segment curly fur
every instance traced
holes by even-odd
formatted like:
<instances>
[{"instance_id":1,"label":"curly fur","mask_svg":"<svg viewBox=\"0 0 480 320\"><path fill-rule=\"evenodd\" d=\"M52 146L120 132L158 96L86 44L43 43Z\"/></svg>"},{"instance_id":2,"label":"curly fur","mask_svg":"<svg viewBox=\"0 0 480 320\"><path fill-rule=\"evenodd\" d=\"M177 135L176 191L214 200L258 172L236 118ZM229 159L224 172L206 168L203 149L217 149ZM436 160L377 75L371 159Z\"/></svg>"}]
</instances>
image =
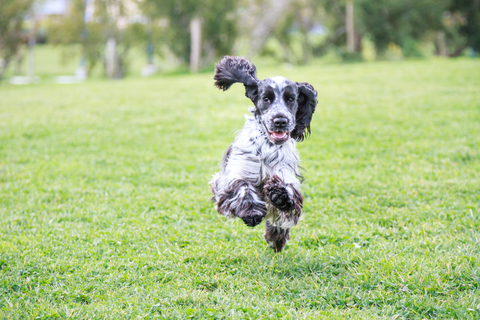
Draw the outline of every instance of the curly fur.
<instances>
[{"instance_id":1,"label":"curly fur","mask_svg":"<svg viewBox=\"0 0 480 320\"><path fill-rule=\"evenodd\" d=\"M296 225L302 216L303 198L300 191L301 176L299 172L299 157L296 148L296 141L303 141L310 133L310 123L317 104L317 93L311 84L303 82L299 83L280 77L269 78L261 81L256 77L256 67L245 58L225 56L216 66L214 78L216 87L225 91L236 82L244 84L247 97L251 99L256 107L250 109L252 116L246 118L246 123L224 155L220 172L214 175L210 183L217 212L229 218L241 218L247 226L253 227L265 220L265 240L277 252L284 248L289 238L290 228Z\"/></svg>"}]
</instances>

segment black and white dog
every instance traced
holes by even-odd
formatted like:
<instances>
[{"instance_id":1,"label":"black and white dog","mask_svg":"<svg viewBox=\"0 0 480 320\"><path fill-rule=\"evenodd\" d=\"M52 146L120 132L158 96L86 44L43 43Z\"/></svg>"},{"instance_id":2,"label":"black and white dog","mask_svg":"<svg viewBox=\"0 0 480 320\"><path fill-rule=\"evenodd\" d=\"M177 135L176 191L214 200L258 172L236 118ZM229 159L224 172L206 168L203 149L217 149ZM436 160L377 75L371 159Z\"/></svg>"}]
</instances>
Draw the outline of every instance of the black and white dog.
<instances>
[{"instance_id":1,"label":"black and white dog","mask_svg":"<svg viewBox=\"0 0 480 320\"><path fill-rule=\"evenodd\" d=\"M302 212L303 197L299 190L301 177L299 170L299 158L294 141L302 141L310 132L310 123L317 104L317 91L308 83L297 83L282 77L272 77L262 81L257 78L255 66L244 58L225 56L216 66L214 78L216 87L225 91L235 82L244 83L247 96L256 107L248 108L254 117L247 117L245 125L226 152L221 165L221 172L215 174L210 183L218 212L229 218L240 217L248 226L255 227L265 218L265 240L277 252L283 249L289 237L289 230L298 223Z\"/></svg>"}]
</instances>

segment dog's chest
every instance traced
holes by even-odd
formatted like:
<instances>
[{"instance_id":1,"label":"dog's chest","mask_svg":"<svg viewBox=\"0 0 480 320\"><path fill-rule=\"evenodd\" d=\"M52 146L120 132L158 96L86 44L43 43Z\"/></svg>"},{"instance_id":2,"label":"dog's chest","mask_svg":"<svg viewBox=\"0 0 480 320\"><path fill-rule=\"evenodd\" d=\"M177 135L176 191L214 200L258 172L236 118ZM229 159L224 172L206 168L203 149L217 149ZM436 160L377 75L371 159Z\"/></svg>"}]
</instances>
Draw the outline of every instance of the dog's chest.
<instances>
[{"instance_id":1,"label":"dog's chest","mask_svg":"<svg viewBox=\"0 0 480 320\"><path fill-rule=\"evenodd\" d=\"M271 144L267 141L261 141L261 139L257 145L256 151L256 155L259 160L261 168L262 176L269 176L275 174L279 170L286 167L294 169L298 166L299 159L296 150L294 141L289 141L280 146Z\"/></svg>"}]
</instances>

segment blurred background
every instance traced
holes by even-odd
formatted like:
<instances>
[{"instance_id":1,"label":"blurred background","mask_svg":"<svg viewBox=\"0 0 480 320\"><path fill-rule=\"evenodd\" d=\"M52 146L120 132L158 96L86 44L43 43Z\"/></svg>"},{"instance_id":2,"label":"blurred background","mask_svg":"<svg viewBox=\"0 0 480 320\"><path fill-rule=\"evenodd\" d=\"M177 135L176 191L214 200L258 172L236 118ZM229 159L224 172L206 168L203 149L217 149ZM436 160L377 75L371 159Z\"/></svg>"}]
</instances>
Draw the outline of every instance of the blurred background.
<instances>
[{"instance_id":1,"label":"blurred background","mask_svg":"<svg viewBox=\"0 0 480 320\"><path fill-rule=\"evenodd\" d=\"M379 60L426 59L435 56L453 57L464 56L476 57L480 49L480 0L233 0L227 1L205 0L1 0L0 5L0 81L9 81L14 84L25 84L45 80L63 83L81 82L90 77L103 78L121 78L131 76L151 76L157 74L212 72L215 62L224 55L241 55L253 59L266 59L271 63L291 66L322 62L354 62Z\"/></svg>"},{"instance_id":2,"label":"blurred background","mask_svg":"<svg viewBox=\"0 0 480 320\"><path fill-rule=\"evenodd\" d=\"M480 0L34 0L0 0L0 319L147 319L346 319L480 319L480 58ZM208 183L237 131L243 127L249 102L242 85L236 85L222 94L213 86L213 65L226 54L246 56L257 65L259 79L280 75L293 80L311 83L318 92L318 104L312 122L312 136L298 147L306 180L302 186L304 219L294 231L285 252L276 256L265 244L262 228L247 228L241 220L227 221L214 210Z\"/></svg>"}]
</instances>

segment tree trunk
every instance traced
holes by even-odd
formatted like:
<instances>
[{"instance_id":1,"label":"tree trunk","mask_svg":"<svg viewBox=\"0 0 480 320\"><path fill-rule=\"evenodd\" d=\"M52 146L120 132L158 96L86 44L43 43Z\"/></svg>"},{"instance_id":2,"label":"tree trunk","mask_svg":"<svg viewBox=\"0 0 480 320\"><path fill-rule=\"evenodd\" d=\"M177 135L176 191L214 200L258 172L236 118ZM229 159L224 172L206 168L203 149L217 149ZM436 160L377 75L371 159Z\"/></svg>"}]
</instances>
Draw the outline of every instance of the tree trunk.
<instances>
[{"instance_id":1,"label":"tree trunk","mask_svg":"<svg viewBox=\"0 0 480 320\"><path fill-rule=\"evenodd\" d=\"M33 36L29 38L28 43L28 50L27 69L27 76L30 82L33 83L35 67L35 36Z\"/></svg>"},{"instance_id":2,"label":"tree trunk","mask_svg":"<svg viewBox=\"0 0 480 320\"><path fill-rule=\"evenodd\" d=\"M22 74L22 64L24 56L23 55L20 50L16 55L14 59L15 66L15 70L14 74L18 76Z\"/></svg>"},{"instance_id":3,"label":"tree trunk","mask_svg":"<svg viewBox=\"0 0 480 320\"><path fill-rule=\"evenodd\" d=\"M115 78L117 74L116 70L118 65L117 60L116 46L116 42L114 38L110 36L107 40L106 49L106 66L105 64L107 78L111 79Z\"/></svg>"},{"instance_id":4,"label":"tree trunk","mask_svg":"<svg viewBox=\"0 0 480 320\"><path fill-rule=\"evenodd\" d=\"M354 19L354 13L353 0L348 0L346 6L345 22L346 26L347 40L347 51L350 52L355 52L355 40Z\"/></svg>"},{"instance_id":5,"label":"tree trunk","mask_svg":"<svg viewBox=\"0 0 480 320\"><path fill-rule=\"evenodd\" d=\"M254 23L250 27L252 31L250 39L250 46L247 55L248 58L251 58L260 51L261 51L271 31L274 29L278 22L283 16L286 10L288 10L293 0L269 0L267 4L262 8L260 14L256 18Z\"/></svg>"},{"instance_id":6,"label":"tree trunk","mask_svg":"<svg viewBox=\"0 0 480 320\"><path fill-rule=\"evenodd\" d=\"M355 50L357 53L361 53L362 51L362 35L360 33L356 32L355 33Z\"/></svg>"},{"instance_id":7,"label":"tree trunk","mask_svg":"<svg viewBox=\"0 0 480 320\"><path fill-rule=\"evenodd\" d=\"M466 45L464 45L458 48L452 53L448 54L449 57L456 57L460 56L463 52L468 46Z\"/></svg>"},{"instance_id":8,"label":"tree trunk","mask_svg":"<svg viewBox=\"0 0 480 320\"><path fill-rule=\"evenodd\" d=\"M447 48L445 38L445 33L443 32L437 32L436 38L435 40L436 54L440 56L447 56L448 52L447 53Z\"/></svg>"},{"instance_id":9,"label":"tree trunk","mask_svg":"<svg viewBox=\"0 0 480 320\"><path fill-rule=\"evenodd\" d=\"M202 23L201 19L197 17L191 20L190 23L191 45L190 60L190 68L191 72L195 73L199 71L200 60L201 56L201 29Z\"/></svg>"},{"instance_id":10,"label":"tree trunk","mask_svg":"<svg viewBox=\"0 0 480 320\"><path fill-rule=\"evenodd\" d=\"M36 36L37 22L35 18L34 18L32 30L31 28L28 39L28 48L27 69L27 77L29 82L32 83L34 82L35 64L35 54Z\"/></svg>"},{"instance_id":11,"label":"tree trunk","mask_svg":"<svg viewBox=\"0 0 480 320\"><path fill-rule=\"evenodd\" d=\"M0 84L8 67L10 62L10 57L5 57L3 60L3 65L0 65Z\"/></svg>"}]
</instances>

